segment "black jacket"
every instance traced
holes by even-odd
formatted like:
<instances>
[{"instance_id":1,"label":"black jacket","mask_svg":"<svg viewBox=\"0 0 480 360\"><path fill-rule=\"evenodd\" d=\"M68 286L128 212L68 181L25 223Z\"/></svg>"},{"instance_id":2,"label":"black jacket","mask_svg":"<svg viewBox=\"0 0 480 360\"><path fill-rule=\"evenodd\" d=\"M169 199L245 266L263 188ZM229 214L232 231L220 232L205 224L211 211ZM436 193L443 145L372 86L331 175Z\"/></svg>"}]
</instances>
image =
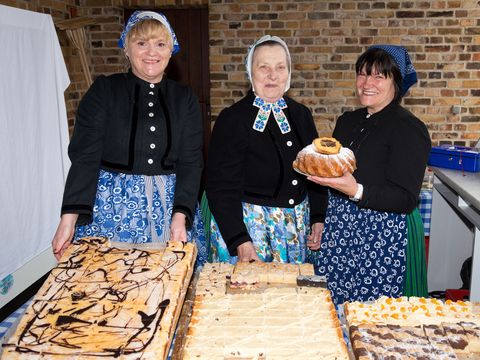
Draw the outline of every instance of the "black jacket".
<instances>
[{"instance_id":1,"label":"black jacket","mask_svg":"<svg viewBox=\"0 0 480 360\"><path fill-rule=\"evenodd\" d=\"M364 187L363 197L357 206L376 210L400 213L409 213L416 207L431 146L431 142L428 131L424 123L407 110L397 104L392 103L383 109L367 118L367 110L363 108L352 112L346 112L338 120L333 135L346 147L350 148L355 154L358 169L352 174Z\"/></svg>"},{"instance_id":2,"label":"black jacket","mask_svg":"<svg viewBox=\"0 0 480 360\"><path fill-rule=\"evenodd\" d=\"M176 174L176 185L173 212L183 212L187 217L187 224L191 222L197 198L203 165L202 152L202 122L198 100L191 89L168 79L163 79L160 83L152 85L138 78L130 72L98 77L84 96L78 108L74 131L69 147L69 156L72 163L67 179L63 198L62 213L80 213L78 224L83 224L91 222L100 168L113 172L148 175Z\"/></svg>"},{"instance_id":3,"label":"black jacket","mask_svg":"<svg viewBox=\"0 0 480 360\"><path fill-rule=\"evenodd\" d=\"M252 90L243 99L221 112L215 124L211 140L207 165L206 191L210 208L231 255L236 255L236 247L251 239L244 224L242 202L250 203L263 206L292 208L301 203L308 194L311 207L311 223L323 222L327 196L325 188L306 181L305 177L292 170L292 163L297 153L318 136L311 114L308 108L287 97L284 98L288 106L284 111L293 130L283 135L271 114L265 130L260 132L253 129L254 120L259 109L253 106L254 96Z\"/></svg>"}]
</instances>

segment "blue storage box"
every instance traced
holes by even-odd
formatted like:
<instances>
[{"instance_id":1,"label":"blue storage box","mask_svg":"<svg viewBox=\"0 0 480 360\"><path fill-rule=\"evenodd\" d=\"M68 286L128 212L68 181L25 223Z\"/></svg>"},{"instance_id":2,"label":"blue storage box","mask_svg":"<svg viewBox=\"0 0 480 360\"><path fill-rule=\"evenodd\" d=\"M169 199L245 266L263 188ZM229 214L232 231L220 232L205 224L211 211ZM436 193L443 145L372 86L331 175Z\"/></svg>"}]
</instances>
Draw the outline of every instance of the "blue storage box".
<instances>
[{"instance_id":1,"label":"blue storage box","mask_svg":"<svg viewBox=\"0 0 480 360\"><path fill-rule=\"evenodd\" d=\"M476 172L480 171L480 152L469 147L457 146L445 144L440 146L432 147L427 165L471 172Z\"/></svg>"}]
</instances>

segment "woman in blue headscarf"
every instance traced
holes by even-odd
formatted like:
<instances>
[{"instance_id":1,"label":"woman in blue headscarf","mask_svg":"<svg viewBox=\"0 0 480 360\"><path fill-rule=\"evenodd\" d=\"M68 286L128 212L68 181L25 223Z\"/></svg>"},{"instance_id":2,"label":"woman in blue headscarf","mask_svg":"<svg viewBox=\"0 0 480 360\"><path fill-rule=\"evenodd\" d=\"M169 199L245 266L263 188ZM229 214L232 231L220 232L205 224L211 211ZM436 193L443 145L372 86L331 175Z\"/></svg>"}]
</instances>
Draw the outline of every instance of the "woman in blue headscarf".
<instances>
[{"instance_id":1,"label":"woman in blue headscarf","mask_svg":"<svg viewBox=\"0 0 480 360\"><path fill-rule=\"evenodd\" d=\"M203 229L196 216L196 204L203 164L202 153L202 123L199 103L191 88L179 84L165 77L165 70L172 55L176 54L180 48L175 34L164 14L150 11L135 11L129 19L119 41L119 47L123 49L130 64L130 70L126 73L98 77L84 96L77 111L75 126L69 149L69 155L72 163L66 183L61 212L61 220L52 243L54 253L58 260L72 240L87 236L105 236L114 241L135 243L196 240L200 246ZM200 256L206 257L203 249L199 249Z\"/></svg>"},{"instance_id":2,"label":"woman in blue headscarf","mask_svg":"<svg viewBox=\"0 0 480 360\"><path fill-rule=\"evenodd\" d=\"M355 111L347 112L340 116L332 135L356 154L357 170L352 174L347 173L338 178L307 177L313 182L330 187L328 205L321 242L316 251L310 253L309 258L315 263L317 272L327 277L329 287L337 304L347 301L370 301L382 296L397 297L403 295L407 271L408 218L412 212L417 219L416 207L431 144L429 134L424 123L399 104L411 85L417 81L415 70L405 49L399 46L374 45L359 57L356 63L356 89L359 100L363 107Z\"/></svg>"}]
</instances>

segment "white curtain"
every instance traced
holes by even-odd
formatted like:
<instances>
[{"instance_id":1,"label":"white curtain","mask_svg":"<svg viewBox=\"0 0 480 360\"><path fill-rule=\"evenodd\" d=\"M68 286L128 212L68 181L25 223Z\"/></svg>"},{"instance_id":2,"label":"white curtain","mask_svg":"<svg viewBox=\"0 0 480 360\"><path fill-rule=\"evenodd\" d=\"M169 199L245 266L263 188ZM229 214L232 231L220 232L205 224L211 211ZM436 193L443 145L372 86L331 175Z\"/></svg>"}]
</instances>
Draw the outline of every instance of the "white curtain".
<instances>
[{"instance_id":1,"label":"white curtain","mask_svg":"<svg viewBox=\"0 0 480 360\"><path fill-rule=\"evenodd\" d=\"M0 199L0 280L15 271L38 254L48 248L59 220L61 202L64 184L69 165L67 150L69 140L64 93L70 82L53 22L51 16L0 5Z\"/></svg>"}]
</instances>

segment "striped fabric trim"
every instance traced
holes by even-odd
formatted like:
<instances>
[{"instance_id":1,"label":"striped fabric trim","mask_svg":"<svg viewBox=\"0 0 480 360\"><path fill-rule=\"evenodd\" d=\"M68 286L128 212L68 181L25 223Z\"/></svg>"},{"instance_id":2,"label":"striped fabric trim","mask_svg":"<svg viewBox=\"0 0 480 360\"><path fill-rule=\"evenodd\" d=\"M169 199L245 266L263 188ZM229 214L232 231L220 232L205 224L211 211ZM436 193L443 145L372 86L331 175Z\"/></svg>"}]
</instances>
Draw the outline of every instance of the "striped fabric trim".
<instances>
[{"instance_id":1,"label":"striped fabric trim","mask_svg":"<svg viewBox=\"0 0 480 360\"><path fill-rule=\"evenodd\" d=\"M153 210L153 196L155 184L159 188L159 192L161 199L161 205L163 208L163 213L167 215L166 192L166 186L164 179L160 176L145 176L145 191L148 203L149 218L152 218ZM151 230L152 238L152 242L157 242L165 244L170 238L170 233L169 229L165 229L162 234L162 237L160 238L155 228L155 221L150 221Z\"/></svg>"}]
</instances>

